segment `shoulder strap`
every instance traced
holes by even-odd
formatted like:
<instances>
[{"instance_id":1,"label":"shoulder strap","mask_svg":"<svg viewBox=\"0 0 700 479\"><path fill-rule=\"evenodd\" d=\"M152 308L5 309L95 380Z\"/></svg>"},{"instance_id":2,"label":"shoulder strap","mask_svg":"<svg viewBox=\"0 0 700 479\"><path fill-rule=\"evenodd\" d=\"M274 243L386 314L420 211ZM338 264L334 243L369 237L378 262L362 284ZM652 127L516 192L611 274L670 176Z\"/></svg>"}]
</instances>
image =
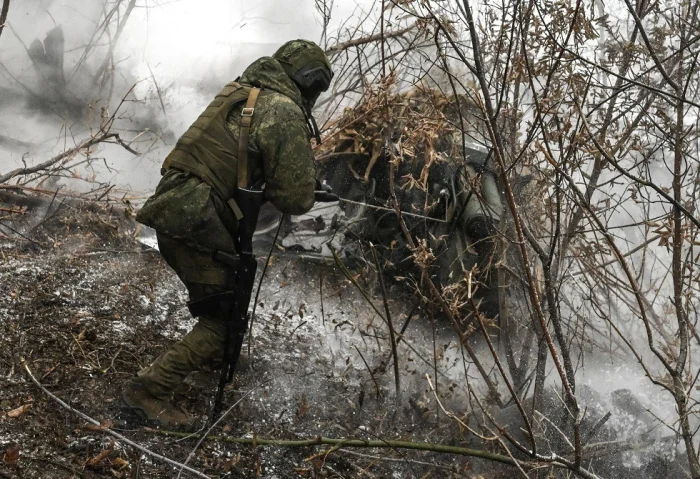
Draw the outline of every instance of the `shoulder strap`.
<instances>
[{"instance_id":1,"label":"shoulder strap","mask_svg":"<svg viewBox=\"0 0 700 479\"><path fill-rule=\"evenodd\" d=\"M238 149L237 182L239 188L247 188L249 179L248 176L248 155L249 137L250 129L257 99L260 92L260 88L252 88L250 92L246 103L241 113L241 124Z\"/></svg>"}]
</instances>

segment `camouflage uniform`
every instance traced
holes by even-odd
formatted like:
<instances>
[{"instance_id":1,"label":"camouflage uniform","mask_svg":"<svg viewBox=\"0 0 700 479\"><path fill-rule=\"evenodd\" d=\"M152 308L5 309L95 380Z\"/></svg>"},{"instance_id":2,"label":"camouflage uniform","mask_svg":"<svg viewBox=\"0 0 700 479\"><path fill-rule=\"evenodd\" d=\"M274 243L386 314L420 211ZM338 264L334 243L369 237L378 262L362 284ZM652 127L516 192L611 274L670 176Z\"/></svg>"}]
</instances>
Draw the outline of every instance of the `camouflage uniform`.
<instances>
[{"instance_id":1,"label":"camouflage uniform","mask_svg":"<svg viewBox=\"0 0 700 479\"><path fill-rule=\"evenodd\" d=\"M216 250L236 254L231 234L237 227L236 217L226 202L236 188L237 176L236 158L207 154L192 154L193 148L183 155L181 145L186 132L164 163L164 174L154 194L136 216L138 221L157 230L159 248L165 260L175 271L187 288L191 302L213 294L232 290L230 270L212 257ZM251 64L239 79L224 89L228 93L243 85L243 98L247 97L251 87L261 88L249 132L248 161L251 185L265 183L265 198L283 213L298 215L308 211L314 203L315 165L310 143L309 112L315 98L306 98L290 75L289 53L293 52L291 59L303 63L320 59L330 72L330 64L320 48L306 40L286 43L273 57L263 57ZM228 316L221 312L213 312L200 317L192 330L127 384L123 396L127 405L151 419L166 425L180 425L190 420L170 409L168 398L191 371L213 367L222 361ZM245 101L232 106L226 117L225 124L228 136L222 135L208 146L210 150L219 148L219 142L229 145L228 150L237 151L242 111ZM205 120L211 107L221 104L215 100L197 122ZM143 406L151 397L157 405ZM165 410L162 415L157 412L161 406Z\"/></svg>"}]
</instances>

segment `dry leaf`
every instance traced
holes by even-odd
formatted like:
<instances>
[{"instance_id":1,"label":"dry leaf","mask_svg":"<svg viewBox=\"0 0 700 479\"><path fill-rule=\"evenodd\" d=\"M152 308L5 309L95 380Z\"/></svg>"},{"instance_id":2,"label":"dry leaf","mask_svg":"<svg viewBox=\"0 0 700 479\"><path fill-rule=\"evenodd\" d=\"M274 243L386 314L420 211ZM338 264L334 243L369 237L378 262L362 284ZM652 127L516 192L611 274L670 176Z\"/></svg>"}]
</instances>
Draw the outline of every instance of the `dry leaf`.
<instances>
[{"instance_id":1,"label":"dry leaf","mask_svg":"<svg viewBox=\"0 0 700 479\"><path fill-rule=\"evenodd\" d=\"M89 466L97 466L105 459L114 451L114 442L112 441L109 446L94 457L88 460L86 464Z\"/></svg>"},{"instance_id":2,"label":"dry leaf","mask_svg":"<svg viewBox=\"0 0 700 479\"><path fill-rule=\"evenodd\" d=\"M305 395L303 393L299 401L299 405L298 409L296 413L297 417L302 417L309 411L311 406L309 404Z\"/></svg>"},{"instance_id":3,"label":"dry leaf","mask_svg":"<svg viewBox=\"0 0 700 479\"><path fill-rule=\"evenodd\" d=\"M120 457L118 457L111 461L112 468L113 467L117 468L117 470L122 470L129 466L130 463L124 459Z\"/></svg>"},{"instance_id":4,"label":"dry leaf","mask_svg":"<svg viewBox=\"0 0 700 479\"><path fill-rule=\"evenodd\" d=\"M11 466L16 464L19 460L20 456L20 448L19 444L14 444L5 451L4 460L6 464Z\"/></svg>"},{"instance_id":5,"label":"dry leaf","mask_svg":"<svg viewBox=\"0 0 700 479\"><path fill-rule=\"evenodd\" d=\"M20 417L21 416L25 414L31 407L31 403L30 403L23 405L7 413L7 417L14 418Z\"/></svg>"},{"instance_id":6,"label":"dry leaf","mask_svg":"<svg viewBox=\"0 0 700 479\"><path fill-rule=\"evenodd\" d=\"M106 419L108 420L103 420L100 425L103 430L110 429L114 426L114 421L110 419Z\"/></svg>"},{"instance_id":7,"label":"dry leaf","mask_svg":"<svg viewBox=\"0 0 700 479\"><path fill-rule=\"evenodd\" d=\"M240 454L239 454L232 458L233 459L223 461L220 465L221 468L224 472L229 473L233 470L234 466L236 466L239 462L241 457Z\"/></svg>"},{"instance_id":8,"label":"dry leaf","mask_svg":"<svg viewBox=\"0 0 700 479\"><path fill-rule=\"evenodd\" d=\"M313 470L310 468L295 467L294 470L299 476L304 477L311 477Z\"/></svg>"},{"instance_id":9,"label":"dry leaf","mask_svg":"<svg viewBox=\"0 0 700 479\"><path fill-rule=\"evenodd\" d=\"M111 429L114 425L114 421L110 419L105 420L101 421L100 425L96 425L90 424L85 426L86 431L87 430L94 431L103 431L107 429Z\"/></svg>"}]
</instances>

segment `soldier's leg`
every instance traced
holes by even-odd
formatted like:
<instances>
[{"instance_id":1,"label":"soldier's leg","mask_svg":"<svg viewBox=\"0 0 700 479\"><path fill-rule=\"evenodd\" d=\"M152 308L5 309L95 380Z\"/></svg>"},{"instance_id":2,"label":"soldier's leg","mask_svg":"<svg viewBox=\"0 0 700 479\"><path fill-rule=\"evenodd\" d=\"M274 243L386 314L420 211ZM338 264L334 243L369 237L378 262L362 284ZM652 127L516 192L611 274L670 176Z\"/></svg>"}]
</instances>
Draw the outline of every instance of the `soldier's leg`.
<instances>
[{"instance_id":1,"label":"soldier's leg","mask_svg":"<svg viewBox=\"0 0 700 479\"><path fill-rule=\"evenodd\" d=\"M213 309L211 313L201 317L193 328L184 338L173 345L156 359L151 365L138 372L138 376L127 383L123 393L124 400L128 406L148 419L164 425L173 426L184 425L190 423L190 418L177 410L169 403L169 399L175 389L180 386L189 373L211 366L222 360L226 332L226 313ZM180 241L158 235L158 239L161 252L168 263L177 273L188 289L191 300L197 300L210 295L226 291L229 274L228 270L213 260L212 255L194 249Z\"/></svg>"},{"instance_id":2,"label":"soldier's leg","mask_svg":"<svg viewBox=\"0 0 700 479\"><path fill-rule=\"evenodd\" d=\"M226 312L212 308L207 315L200 317L193 329L180 341L173 345L156 359L153 363L138 374L150 392L159 397L167 397L182 383L189 373L207 367L222 357L226 333ZM229 290L230 271L223 265L214 260L211 253L202 252L179 240L158 235L159 248L165 260L175 271L188 289L191 302Z\"/></svg>"},{"instance_id":3,"label":"soldier's leg","mask_svg":"<svg viewBox=\"0 0 700 479\"><path fill-rule=\"evenodd\" d=\"M191 331L157 358L152 364L138 373L138 377L143 381L145 386L153 395L164 399L169 398L172 393L185 379L192 372L204 369L212 369L215 365L220 364L223 356L226 333L226 318L221 314L213 314L201 317ZM190 290L195 289L212 291L214 288L207 288L202 285L190 285ZM192 300L204 297L190 292ZM219 291L214 291L208 294L214 294Z\"/></svg>"},{"instance_id":4,"label":"soldier's leg","mask_svg":"<svg viewBox=\"0 0 700 479\"><path fill-rule=\"evenodd\" d=\"M223 356L226 326L220 317L200 317L191 331L181 340L171 346L147 367L138 372L137 377L132 378L125 386L122 396L126 405L144 419L158 424L164 427L178 427L189 426L193 419L188 413L173 406L170 401L172 394L183 382L190 373L206 368L212 368L216 363L220 363Z\"/></svg>"}]
</instances>

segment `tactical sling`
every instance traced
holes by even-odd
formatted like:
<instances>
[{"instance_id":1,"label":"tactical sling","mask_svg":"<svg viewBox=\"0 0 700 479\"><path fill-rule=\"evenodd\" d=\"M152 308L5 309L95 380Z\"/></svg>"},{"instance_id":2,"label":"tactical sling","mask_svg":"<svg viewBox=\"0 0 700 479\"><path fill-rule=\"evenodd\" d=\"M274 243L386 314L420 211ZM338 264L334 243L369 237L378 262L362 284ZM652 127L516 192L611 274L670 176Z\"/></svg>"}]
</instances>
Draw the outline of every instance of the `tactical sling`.
<instances>
[{"instance_id":1,"label":"tactical sling","mask_svg":"<svg viewBox=\"0 0 700 479\"><path fill-rule=\"evenodd\" d=\"M225 385L231 381L235 367L239 357L249 321L248 311L257 267L256 259L253 253L252 240L260 209L264 201L263 191L248 190L249 177L248 170L248 144L250 127L260 89L253 88L241 113L241 123L239 139L236 198L229 198L228 203L238 220L238 229L234 238L234 243L238 254L235 272L235 286L234 297L227 326L222 369L212 415L212 424L219 414ZM231 256L223 252L217 252L214 257L219 261L230 264Z\"/></svg>"}]
</instances>

